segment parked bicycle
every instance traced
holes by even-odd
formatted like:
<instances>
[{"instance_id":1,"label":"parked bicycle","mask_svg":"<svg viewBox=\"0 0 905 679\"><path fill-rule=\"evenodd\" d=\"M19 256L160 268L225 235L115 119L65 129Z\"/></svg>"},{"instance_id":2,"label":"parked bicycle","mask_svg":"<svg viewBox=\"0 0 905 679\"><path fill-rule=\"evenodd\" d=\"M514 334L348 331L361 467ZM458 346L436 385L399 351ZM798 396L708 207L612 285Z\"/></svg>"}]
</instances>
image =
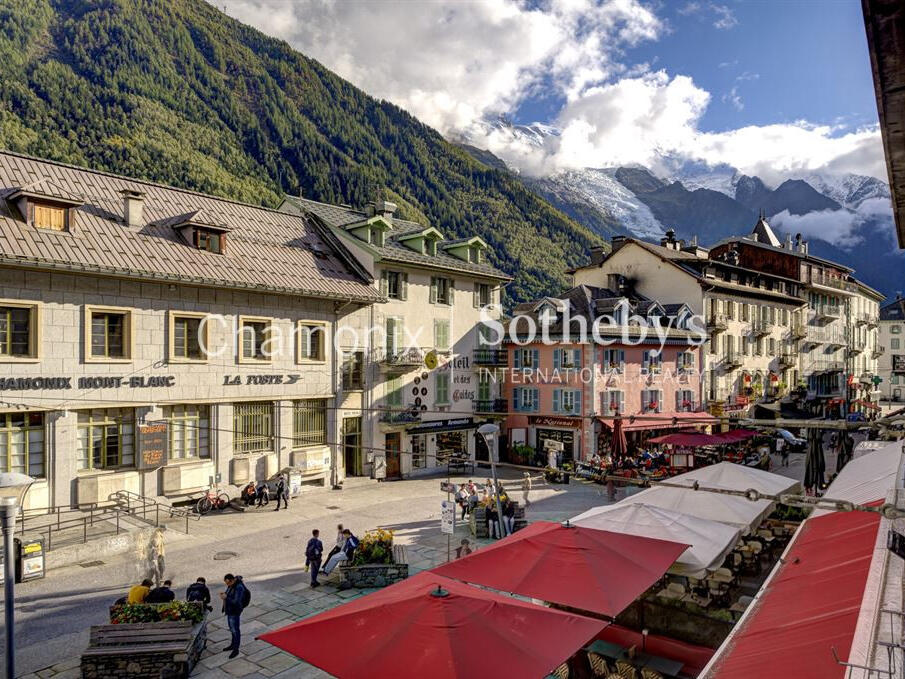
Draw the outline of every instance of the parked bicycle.
<instances>
[{"instance_id":1,"label":"parked bicycle","mask_svg":"<svg viewBox=\"0 0 905 679\"><path fill-rule=\"evenodd\" d=\"M223 492L219 492L219 488L209 488L202 498L198 500L195 508L198 514L204 515L213 510L223 511L229 504L229 498L227 494Z\"/></svg>"}]
</instances>

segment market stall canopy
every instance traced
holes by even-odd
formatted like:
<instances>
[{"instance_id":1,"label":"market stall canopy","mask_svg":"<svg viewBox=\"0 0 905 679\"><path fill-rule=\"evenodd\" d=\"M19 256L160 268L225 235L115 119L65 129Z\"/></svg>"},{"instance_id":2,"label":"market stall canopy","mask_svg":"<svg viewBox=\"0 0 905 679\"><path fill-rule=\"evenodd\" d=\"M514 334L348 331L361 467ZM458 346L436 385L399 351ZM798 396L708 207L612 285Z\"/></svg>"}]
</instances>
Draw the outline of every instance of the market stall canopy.
<instances>
[{"instance_id":1,"label":"market stall canopy","mask_svg":"<svg viewBox=\"0 0 905 679\"><path fill-rule=\"evenodd\" d=\"M276 646L337 677L343 678L402 679L408 678L455 679L463 677L544 677L598 634L608 624L603 621L559 611L484 590L428 572L423 572L401 582L315 616L262 635L260 639Z\"/></svg>"},{"instance_id":2,"label":"market stall canopy","mask_svg":"<svg viewBox=\"0 0 905 679\"><path fill-rule=\"evenodd\" d=\"M648 443L657 444L666 444L679 446L696 447L720 445L724 445L725 441L716 436L703 433L691 432L677 432L648 439Z\"/></svg>"},{"instance_id":3,"label":"market stall canopy","mask_svg":"<svg viewBox=\"0 0 905 679\"><path fill-rule=\"evenodd\" d=\"M725 432L712 435L719 439L724 443L730 443L737 442L751 438L758 435L760 433L756 430L744 429L735 429Z\"/></svg>"},{"instance_id":4,"label":"market stall canopy","mask_svg":"<svg viewBox=\"0 0 905 679\"><path fill-rule=\"evenodd\" d=\"M708 571L713 571L722 565L726 556L738 542L740 531L729 525L645 504L627 504L617 503L591 509L573 518L570 523L580 526L689 544L689 548L680 555L669 571L674 574L699 578L703 578Z\"/></svg>"},{"instance_id":5,"label":"market stall canopy","mask_svg":"<svg viewBox=\"0 0 905 679\"><path fill-rule=\"evenodd\" d=\"M690 487L697 483L701 486L743 491L753 489L761 493L773 495L800 491L800 483L794 479L744 465L724 461L719 463L699 468L680 474L668 480L670 484L686 485Z\"/></svg>"},{"instance_id":6,"label":"market stall canopy","mask_svg":"<svg viewBox=\"0 0 905 679\"><path fill-rule=\"evenodd\" d=\"M702 412L680 412L662 415L654 414L636 416L621 416L624 431L633 431L667 429L690 428L696 426L714 425L719 424L719 420L708 413ZM601 417L597 419L605 426L612 430L616 418Z\"/></svg>"},{"instance_id":7,"label":"market stall canopy","mask_svg":"<svg viewBox=\"0 0 905 679\"><path fill-rule=\"evenodd\" d=\"M539 521L490 546L481 549L468 556L437 567L433 572L448 577L608 616L615 617L652 585L657 582L689 545L658 539L543 521Z\"/></svg>"},{"instance_id":8,"label":"market stall canopy","mask_svg":"<svg viewBox=\"0 0 905 679\"><path fill-rule=\"evenodd\" d=\"M855 458L843 468L823 496L829 499L849 501L858 504L867 504L885 500L890 489L896 487L897 479L902 478L901 473L903 462L903 446L901 441L886 443L879 447L860 444L855 451ZM827 513L831 510L816 509L812 516L818 516ZM864 442L872 445L878 442ZM871 451L862 454L865 449Z\"/></svg>"},{"instance_id":9,"label":"market stall canopy","mask_svg":"<svg viewBox=\"0 0 905 679\"><path fill-rule=\"evenodd\" d=\"M777 569L761 590L743 618L723 644L710 664L700 676L707 679L760 679L764 677L795 677L819 679L841 679L848 676L848 668L836 662L831 651L834 647L842 662L848 659L876 543L880 514L860 512L835 512L828 515L806 520L794 538Z\"/></svg>"},{"instance_id":10,"label":"market stall canopy","mask_svg":"<svg viewBox=\"0 0 905 679\"><path fill-rule=\"evenodd\" d=\"M710 492L661 485L653 487L626 497L617 504L621 505L636 504L644 504L734 526L746 534L755 529L772 509L773 503L768 500L751 501L741 497Z\"/></svg>"}]
</instances>

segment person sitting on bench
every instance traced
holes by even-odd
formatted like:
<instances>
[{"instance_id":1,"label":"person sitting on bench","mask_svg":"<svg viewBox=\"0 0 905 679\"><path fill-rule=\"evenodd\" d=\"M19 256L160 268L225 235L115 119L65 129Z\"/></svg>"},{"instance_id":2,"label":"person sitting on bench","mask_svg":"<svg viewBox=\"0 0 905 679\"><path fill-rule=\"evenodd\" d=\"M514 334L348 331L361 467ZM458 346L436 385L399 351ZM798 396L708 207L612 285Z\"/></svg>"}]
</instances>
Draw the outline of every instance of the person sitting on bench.
<instances>
[{"instance_id":1,"label":"person sitting on bench","mask_svg":"<svg viewBox=\"0 0 905 679\"><path fill-rule=\"evenodd\" d=\"M345 561L351 562L355 551L360 541L353 535L349 529L344 529L343 534L345 541L342 550L332 556L327 562L323 570L324 573L329 575L336 566Z\"/></svg>"}]
</instances>

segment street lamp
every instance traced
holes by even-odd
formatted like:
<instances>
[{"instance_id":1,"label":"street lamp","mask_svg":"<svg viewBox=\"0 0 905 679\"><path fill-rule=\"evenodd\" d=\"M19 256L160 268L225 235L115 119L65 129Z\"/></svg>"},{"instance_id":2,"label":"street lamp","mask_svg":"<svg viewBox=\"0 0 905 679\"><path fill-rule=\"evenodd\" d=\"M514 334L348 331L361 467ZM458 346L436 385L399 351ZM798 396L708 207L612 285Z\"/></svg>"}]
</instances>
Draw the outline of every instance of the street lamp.
<instances>
[{"instance_id":1,"label":"street lamp","mask_svg":"<svg viewBox=\"0 0 905 679\"><path fill-rule=\"evenodd\" d=\"M496 507L498 514L498 525L501 538L502 536L504 523L496 473L493 447L490 442L496 437L500 430L498 425L491 423L486 423L477 428L478 435L480 434L488 448L488 454L490 461L493 485Z\"/></svg>"},{"instance_id":2,"label":"street lamp","mask_svg":"<svg viewBox=\"0 0 905 679\"><path fill-rule=\"evenodd\" d=\"M2 523L4 570L4 601L6 642L5 646L6 656L6 679L15 679L14 602L15 564L14 559L14 542L15 522L17 510L23 503L25 495L34 481L32 477L19 473L8 472L0 474L0 519Z\"/></svg>"}]
</instances>

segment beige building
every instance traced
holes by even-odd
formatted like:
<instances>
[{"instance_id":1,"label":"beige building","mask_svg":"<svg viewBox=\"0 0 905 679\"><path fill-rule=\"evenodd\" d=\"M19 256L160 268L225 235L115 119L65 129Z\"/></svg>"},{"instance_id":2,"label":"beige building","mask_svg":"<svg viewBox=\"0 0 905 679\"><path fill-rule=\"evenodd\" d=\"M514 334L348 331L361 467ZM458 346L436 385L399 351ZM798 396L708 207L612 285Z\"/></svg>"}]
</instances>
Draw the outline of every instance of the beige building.
<instances>
[{"instance_id":1,"label":"beige building","mask_svg":"<svg viewBox=\"0 0 905 679\"><path fill-rule=\"evenodd\" d=\"M269 477L288 466L300 469L304 480L326 483L342 473L342 458L335 455L341 424L335 410L345 394L362 385L364 354L341 375L332 343L339 326L355 323L355 312L381 299L369 275L341 245L306 218L164 186L0 152L0 364L0 471L26 472L37 480L27 496L27 507L88 505L105 502L120 489L148 496L182 499L217 481L236 484Z\"/></svg>"},{"instance_id":2,"label":"beige building","mask_svg":"<svg viewBox=\"0 0 905 679\"><path fill-rule=\"evenodd\" d=\"M349 438L345 450L345 469L347 474L399 478L445 466L450 458L487 459L488 452L475 429L489 418L503 418L507 409L501 390L506 354L496 346L479 344L482 318L500 320L502 288L510 279L489 263L487 244L477 237L448 239L436 228L396 218L396 205L380 200L364 211L287 196L281 208L319 221L348 248L374 279L374 288L385 301L354 313L352 318L371 329L363 339L366 362L364 391L359 395L366 414L361 424L362 438L357 442ZM343 429L360 426L343 412Z\"/></svg>"},{"instance_id":3,"label":"beige building","mask_svg":"<svg viewBox=\"0 0 905 679\"><path fill-rule=\"evenodd\" d=\"M905 300L898 296L895 300L883 306L880 310L878 336L879 347L881 351L878 363L878 374L881 379L879 389L884 400L901 401L905 400Z\"/></svg>"}]
</instances>

